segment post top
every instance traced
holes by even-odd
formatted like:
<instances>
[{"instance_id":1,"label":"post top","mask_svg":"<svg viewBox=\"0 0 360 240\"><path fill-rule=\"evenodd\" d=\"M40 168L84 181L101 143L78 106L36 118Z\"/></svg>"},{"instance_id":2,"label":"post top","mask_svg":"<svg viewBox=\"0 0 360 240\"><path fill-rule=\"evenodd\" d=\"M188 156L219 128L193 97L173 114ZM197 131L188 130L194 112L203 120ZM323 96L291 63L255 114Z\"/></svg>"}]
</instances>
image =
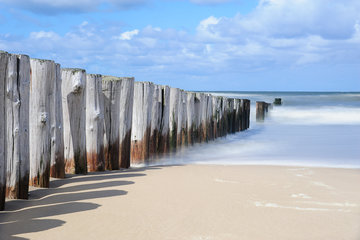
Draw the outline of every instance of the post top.
<instances>
[{"instance_id":1,"label":"post top","mask_svg":"<svg viewBox=\"0 0 360 240\"><path fill-rule=\"evenodd\" d=\"M129 80L134 81L134 77L119 77L107 75L103 75L102 78L103 81L118 81Z\"/></svg>"},{"instance_id":2,"label":"post top","mask_svg":"<svg viewBox=\"0 0 360 240\"><path fill-rule=\"evenodd\" d=\"M85 73L86 71L86 70L78 68L64 68L60 69L63 71L67 71L70 72L71 70L72 74L78 73L76 72L80 72Z\"/></svg>"},{"instance_id":3,"label":"post top","mask_svg":"<svg viewBox=\"0 0 360 240\"><path fill-rule=\"evenodd\" d=\"M41 63L48 62L55 62L53 60L43 59L34 58L30 58L30 60L35 61L37 61Z\"/></svg>"}]
</instances>

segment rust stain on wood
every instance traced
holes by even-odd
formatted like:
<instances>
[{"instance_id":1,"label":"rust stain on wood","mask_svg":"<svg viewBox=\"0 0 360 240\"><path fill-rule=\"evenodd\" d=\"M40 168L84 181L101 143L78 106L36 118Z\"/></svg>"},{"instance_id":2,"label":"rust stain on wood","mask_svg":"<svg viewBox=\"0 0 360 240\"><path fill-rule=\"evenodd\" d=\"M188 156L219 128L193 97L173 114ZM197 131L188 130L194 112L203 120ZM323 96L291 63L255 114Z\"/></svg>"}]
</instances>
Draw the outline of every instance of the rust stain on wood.
<instances>
[{"instance_id":1,"label":"rust stain on wood","mask_svg":"<svg viewBox=\"0 0 360 240\"><path fill-rule=\"evenodd\" d=\"M43 174L39 173L38 174L36 177L30 179L29 182L29 186L39 187L44 188L49 188L50 170L49 166L47 166Z\"/></svg>"},{"instance_id":2,"label":"rust stain on wood","mask_svg":"<svg viewBox=\"0 0 360 240\"><path fill-rule=\"evenodd\" d=\"M108 145L108 146L104 148L105 156L105 169L108 170L118 170L119 168L119 146L119 139L117 139L112 143Z\"/></svg>"},{"instance_id":3,"label":"rust stain on wood","mask_svg":"<svg viewBox=\"0 0 360 240\"><path fill-rule=\"evenodd\" d=\"M6 189L6 198L11 199L28 199L28 195L29 179L29 175L27 175L17 182L15 186L7 186Z\"/></svg>"},{"instance_id":4,"label":"rust stain on wood","mask_svg":"<svg viewBox=\"0 0 360 240\"><path fill-rule=\"evenodd\" d=\"M149 144L150 132L151 130L149 126L146 130L142 139L144 140L140 141L132 141L131 144L131 163L136 164L138 164L147 163L149 159Z\"/></svg>"},{"instance_id":5,"label":"rust stain on wood","mask_svg":"<svg viewBox=\"0 0 360 240\"><path fill-rule=\"evenodd\" d=\"M50 177L55 178L65 178L65 162L64 155L62 152L58 152L55 157L55 164L52 164L50 167Z\"/></svg>"},{"instance_id":6,"label":"rust stain on wood","mask_svg":"<svg viewBox=\"0 0 360 240\"><path fill-rule=\"evenodd\" d=\"M120 151L119 162L120 168L128 168L130 167L131 145L131 128L126 134L123 140L120 145Z\"/></svg>"},{"instance_id":7,"label":"rust stain on wood","mask_svg":"<svg viewBox=\"0 0 360 240\"><path fill-rule=\"evenodd\" d=\"M105 169L104 149L102 146L99 153L95 152L87 152L87 171L90 172L104 171Z\"/></svg>"}]
</instances>

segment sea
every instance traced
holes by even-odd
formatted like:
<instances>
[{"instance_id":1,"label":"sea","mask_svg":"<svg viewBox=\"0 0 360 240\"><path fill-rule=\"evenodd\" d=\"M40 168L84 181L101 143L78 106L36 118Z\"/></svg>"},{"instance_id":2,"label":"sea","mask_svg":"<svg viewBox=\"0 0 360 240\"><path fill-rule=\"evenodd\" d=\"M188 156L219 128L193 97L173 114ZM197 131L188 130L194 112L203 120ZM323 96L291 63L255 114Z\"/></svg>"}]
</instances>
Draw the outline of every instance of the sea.
<instances>
[{"instance_id":1,"label":"sea","mask_svg":"<svg viewBox=\"0 0 360 240\"><path fill-rule=\"evenodd\" d=\"M183 148L175 155L163 158L158 164L206 164L229 165L265 165L288 166L319 167L346 168L360 168L360 92L209 92L214 95L238 98L245 98L251 100L250 128L244 131L226 136L204 144L197 144L193 146ZM282 98L282 105L270 108L264 122L256 122L256 101L264 101L272 103L275 98Z\"/></svg>"}]
</instances>

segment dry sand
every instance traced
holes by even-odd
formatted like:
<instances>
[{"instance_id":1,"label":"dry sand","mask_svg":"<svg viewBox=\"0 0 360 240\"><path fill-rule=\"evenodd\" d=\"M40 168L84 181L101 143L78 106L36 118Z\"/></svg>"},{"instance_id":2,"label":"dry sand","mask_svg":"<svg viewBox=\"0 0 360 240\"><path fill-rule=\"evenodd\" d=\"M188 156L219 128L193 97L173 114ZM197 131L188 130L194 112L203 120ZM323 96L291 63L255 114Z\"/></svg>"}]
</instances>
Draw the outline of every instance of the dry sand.
<instances>
[{"instance_id":1,"label":"dry sand","mask_svg":"<svg viewBox=\"0 0 360 240\"><path fill-rule=\"evenodd\" d=\"M348 169L254 166L222 166L188 165L186 166L165 166L90 174L86 176L71 176L67 179L51 181L51 189L32 189L30 201L8 201L5 212L0 213L0 239L94 239L159 240L164 239L199 240L255 239L278 240L284 239L319 240L360 240L360 170Z\"/></svg>"}]
</instances>

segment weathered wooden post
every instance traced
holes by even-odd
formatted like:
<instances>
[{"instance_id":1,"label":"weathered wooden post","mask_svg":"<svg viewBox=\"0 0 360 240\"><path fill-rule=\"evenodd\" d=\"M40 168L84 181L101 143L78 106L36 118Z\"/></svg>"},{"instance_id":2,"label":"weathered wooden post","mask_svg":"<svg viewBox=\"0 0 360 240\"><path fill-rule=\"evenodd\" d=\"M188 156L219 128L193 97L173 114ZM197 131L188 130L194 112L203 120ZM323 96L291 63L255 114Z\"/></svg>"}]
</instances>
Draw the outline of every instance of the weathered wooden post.
<instances>
[{"instance_id":1,"label":"weathered wooden post","mask_svg":"<svg viewBox=\"0 0 360 240\"><path fill-rule=\"evenodd\" d=\"M104 149L103 141L104 137L104 105L102 89L102 79L101 75L87 74L86 79L86 140L87 162L87 172L103 171L105 170Z\"/></svg>"},{"instance_id":2,"label":"weathered wooden post","mask_svg":"<svg viewBox=\"0 0 360 240\"><path fill-rule=\"evenodd\" d=\"M64 147L63 119L62 93L61 87L62 83L61 72L60 64L56 64L55 77L55 84L53 84L53 93L50 104L51 104L50 111L51 109L51 156L50 177L57 178L65 178L65 170Z\"/></svg>"},{"instance_id":3,"label":"weathered wooden post","mask_svg":"<svg viewBox=\"0 0 360 240\"><path fill-rule=\"evenodd\" d=\"M212 111L213 115L212 118L213 124L212 122L213 129L213 133L214 139L218 137L218 125L219 113L218 98L215 96L211 96L212 106Z\"/></svg>"},{"instance_id":4,"label":"weathered wooden post","mask_svg":"<svg viewBox=\"0 0 360 240\"><path fill-rule=\"evenodd\" d=\"M6 153L6 149L5 132L6 128L5 107L5 90L6 74L6 70L8 62L8 53L0 51L0 211L4 210L5 205L6 185L6 158L7 160Z\"/></svg>"},{"instance_id":5,"label":"weathered wooden post","mask_svg":"<svg viewBox=\"0 0 360 240\"><path fill-rule=\"evenodd\" d=\"M180 100L179 102L180 96L180 89L176 88L170 88L170 113L169 120L170 140L170 149L173 153L174 152L176 151L177 143L177 138L178 128L180 128L179 123L179 108Z\"/></svg>"},{"instance_id":6,"label":"weathered wooden post","mask_svg":"<svg viewBox=\"0 0 360 240\"><path fill-rule=\"evenodd\" d=\"M29 157L29 107L30 75L30 60L28 56L24 55L15 55L11 54L9 57L6 74L6 113L7 124L6 126L7 164L6 197L12 199L28 199L29 177L30 164Z\"/></svg>"},{"instance_id":7,"label":"weathered wooden post","mask_svg":"<svg viewBox=\"0 0 360 240\"><path fill-rule=\"evenodd\" d=\"M227 119L228 125L227 123L228 128L227 129L227 133L232 133L235 131L233 130L234 124L234 102L233 98L228 98L226 103L227 105Z\"/></svg>"},{"instance_id":8,"label":"weathered wooden post","mask_svg":"<svg viewBox=\"0 0 360 240\"><path fill-rule=\"evenodd\" d=\"M275 98L274 103L274 105L282 105L282 99L280 98Z\"/></svg>"},{"instance_id":9,"label":"weathered wooden post","mask_svg":"<svg viewBox=\"0 0 360 240\"><path fill-rule=\"evenodd\" d=\"M250 100L246 99L245 100L245 105L246 119L245 118L246 122L246 128L247 130L250 126L250 105L251 107L250 103L251 104Z\"/></svg>"},{"instance_id":10,"label":"weathered wooden post","mask_svg":"<svg viewBox=\"0 0 360 240\"><path fill-rule=\"evenodd\" d=\"M116 170L120 168L126 168L130 167L131 132L132 132L133 101L134 93L134 78L125 77L103 76L102 87L104 102L104 141L105 163L105 168L108 170Z\"/></svg>"},{"instance_id":11,"label":"weathered wooden post","mask_svg":"<svg viewBox=\"0 0 360 240\"><path fill-rule=\"evenodd\" d=\"M178 120L180 124L179 123L180 128L178 131L178 140L179 138L178 146L187 146L188 144L188 139L187 135L188 131L187 118L187 92L183 90L181 90L180 99L180 109L181 109L179 113L179 120ZM180 133L179 131L180 129Z\"/></svg>"},{"instance_id":12,"label":"weathered wooden post","mask_svg":"<svg viewBox=\"0 0 360 240\"><path fill-rule=\"evenodd\" d=\"M170 97L170 87L168 86L161 86L162 110L161 108L161 132L159 140L159 144L158 149L159 153L165 153L169 152L170 138L169 125Z\"/></svg>"},{"instance_id":13,"label":"weathered wooden post","mask_svg":"<svg viewBox=\"0 0 360 240\"><path fill-rule=\"evenodd\" d=\"M241 113L240 124L240 131L242 131L246 129L246 116L245 105L245 101L246 100L242 99L240 101L240 109Z\"/></svg>"},{"instance_id":14,"label":"weathered wooden post","mask_svg":"<svg viewBox=\"0 0 360 240\"><path fill-rule=\"evenodd\" d=\"M225 102L226 108L226 114L225 112L227 124L226 133L227 134L231 133L231 126L232 128L231 121L231 115L232 107L231 109L232 105L229 103L231 103L231 99L229 98L227 98Z\"/></svg>"},{"instance_id":15,"label":"weathered wooden post","mask_svg":"<svg viewBox=\"0 0 360 240\"><path fill-rule=\"evenodd\" d=\"M29 117L30 141L30 179L29 184L38 187L49 187L51 152L51 131L50 133L51 115L50 105L53 92L53 86L55 83L55 63L50 60L30 59L31 72L30 85L30 113Z\"/></svg>"},{"instance_id":16,"label":"weathered wooden post","mask_svg":"<svg viewBox=\"0 0 360 240\"><path fill-rule=\"evenodd\" d=\"M151 127L150 133L149 150L149 155L151 159L156 159L158 154L159 139L160 129L161 131L162 111L162 93L161 86L159 85L155 85L154 83L154 88L152 100L151 121L150 125Z\"/></svg>"},{"instance_id":17,"label":"weathered wooden post","mask_svg":"<svg viewBox=\"0 0 360 240\"><path fill-rule=\"evenodd\" d=\"M228 127L227 112L227 106L228 108L227 102L227 98L225 97L219 97L220 107L220 137L228 135L227 134Z\"/></svg>"},{"instance_id":18,"label":"weathered wooden post","mask_svg":"<svg viewBox=\"0 0 360 240\"><path fill-rule=\"evenodd\" d=\"M204 93L196 93L195 104L195 113L197 113L197 127L196 125L197 131L197 142L202 142L206 141L206 116L207 104L206 97Z\"/></svg>"},{"instance_id":19,"label":"weathered wooden post","mask_svg":"<svg viewBox=\"0 0 360 240\"><path fill-rule=\"evenodd\" d=\"M104 106L104 137L103 141L104 147L105 169L108 170L115 170L119 169L119 160L118 162L119 155L119 137L120 117L119 113L120 107L121 82L118 77L107 76L103 76L102 85L103 96Z\"/></svg>"},{"instance_id":20,"label":"weathered wooden post","mask_svg":"<svg viewBox=\"0 0 360 240\"><path fill-rule=\"evenodd\" d=\"M132 121L131 144L131 164L141 164L147 162L149 159L149 146L151 126L151 116L152 104L154 88L154 84L149 82L135 82L134 89L133 117Z\"/></svg>"},{"instance_id":21,"label":"weathered wooden post","mask_svg":"<svg viewBox=\"0 0 360 240\"><path fill-rule=\"evenodd\" d=\"M256 120L260 122L264 121L265 115L265 107L266 103L262 101L257 101L256 104Z\"/></svg>"},{"instance_id":22,"label":"weathered wooden post","mask_svg":"<svg viewBox=\"0 0 360 240\"><path fill-rule=\"evenodd\" d=\"M120 111L120 127L119 131L120 147L120 151L119 162L120 168L129 168L131 161L130 162L131 154L131 138L132 124L133 110L134 88L134 77L122 77L121 80L122 86L121 90Z\"/></svg>"},{"instance_id":23,"label":"weathered wooden post","mask_svg":"<svg viewBox=\"0 0 360 240\"><path fill-rule=\"evenodd\" d=\"M188 138L188 143L189 145L193 145L195 142L196 120L195 104L195 100L196 94L193 92L188 92L187 95L187 120L188 134L187 132Z\"/></svg>"},{"instance_id":24,"label":"weathered wooden post","mask_svg":"<svg viewBox=\"0 0 360 240\"><path fill-rule=\"evenodd\" d=\"M238 132L241 131L241 100L239 99L234 99L234 107L235 113L234 128L234 132Z\"/></svg>"},{"instance_id":25,"label":"weathered wooden post","mask_svg":"<svg viewBox=\"0 0 360 240\"><path fill-rule=\"evenodd\" d=\"M185 136L186 136L187 122L187 117L186 100L187 102L186 92L183 90L179 89L178 102L178 108L177 121L176 144L177 148L179 148L184 145L186 145Z\"/></svg>"},{"instance_id":26,"label":"weathered wooden post","mask_svg":"<svg viewBox=\"0 0 360 240\"><path fill-rule=\"evenodd\" d=\"M64 123L63 127L64 131L64 147L65 169L66 173L87 174L86 145L86 131L85 127L86 123L86 111L85 113L86 105L86 71L82 69L61 69L62 83L63 109L63 119Z\"/></svg>"},{"instance_id":27,"label":"weathered wooden post","mask_svg":"<svg viewBox=\"0 0 360 240\"><path fill-rule=\"evenodd\" d=\"M214 121L213 110L213 106L212 95L208 94L206 94L206 139L209 140L214 140Z\"/></svg>"}]
</instances>

